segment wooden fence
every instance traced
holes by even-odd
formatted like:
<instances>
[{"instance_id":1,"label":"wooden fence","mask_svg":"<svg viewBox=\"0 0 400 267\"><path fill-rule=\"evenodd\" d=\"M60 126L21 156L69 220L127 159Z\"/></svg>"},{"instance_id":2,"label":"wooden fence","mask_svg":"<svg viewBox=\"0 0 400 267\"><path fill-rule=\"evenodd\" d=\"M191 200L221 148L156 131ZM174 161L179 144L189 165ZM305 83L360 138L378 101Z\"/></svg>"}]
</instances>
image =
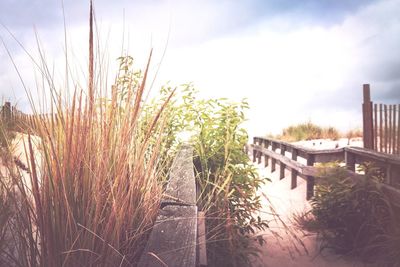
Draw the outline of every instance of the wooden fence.
<instances>
[{"instance_id":1,"label":"wooden fence","mask_svg":"<svg viewBox=\"0 0 400 267\"><path fill-rule=\"evenodd\" d=\"M391 105L372 103L370 95L370 88L369 84L364 84L363 89L364 100L363 107L363 125L364 147L389 154L395 154L400 155L400 104L396 105Z\"/></svg>"},{"instance_id":2,"label":"wooden fence","mask_svg":"<svg viewBox=\"0 0 400 267\"><path fill-rule=\"evenodd\" d=\"M5 102L3 106L1 107L0 112L0 118L1 122L14 131L26 133L33 133L37 129L39 124L39 120L49 120L47 121L55 120L55 114L42 114L36 115L30 114L26 114L20 111L13 106L11 106L10 102Z\"/></svg>"},{"instance_id":3,"label":"wooden fence","mask_svg":"<svg viewBox=\"0 0 400 267\"><path fill-rule=\"evenodd\" d=\"M373 162L378 167L382 168L385 176L385 182L378 185L396 204L400 206L400 158L396 156L378 152L362 148L349 147L330 150L315 150L303 148L286 142L260 137L255 137L251 147L253 154L253 162L262 163L263 156L265 167L271 164L271 172L276 171L276 165L279 164L279 175L280 179L285 178L285 169L291 170L291 189L297 188L297 178L300 177L305 179L307 183L306 199L310 199L314 194L315 183L319 183L317 177L321 177L320 169L314 167L314 163L324 163L334 161L338 161L345 162L349 177L356 180L363 179L364 176L355 172L355 165L367 162ZM301 157L304 163L299 162Z\"/></svg>"}]
</instances>

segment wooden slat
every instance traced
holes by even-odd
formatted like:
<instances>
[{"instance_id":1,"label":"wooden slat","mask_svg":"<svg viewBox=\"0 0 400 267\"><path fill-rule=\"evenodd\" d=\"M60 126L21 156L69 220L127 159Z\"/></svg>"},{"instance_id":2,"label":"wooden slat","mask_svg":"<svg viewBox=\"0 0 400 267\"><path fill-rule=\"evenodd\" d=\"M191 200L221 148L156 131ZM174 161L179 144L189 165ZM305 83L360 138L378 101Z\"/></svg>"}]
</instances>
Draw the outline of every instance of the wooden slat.
<instances>
[{"instance_id":1,"label":"wooden slat","mask_svg":"<svg viewBox=\"0 0 400 267\"><path fill-rule=\"evenodd\" d=\"M271 172L274 172L276 169L276 159L275 157L271 157ZM276 142L272 141L271 142L271 150L274 152L276 148L277 144ZM269 156L271 156L267 154L269 153L263 153Z\"/></svg>"},{"instance_id":2,"label":"wooden slat","mask_svg":"<svg viewBox=\"0 0 400 267\"><path fill-rule=\"evenodd\" d=\"M292 169L291 174L291 189L293 189L297 187L297 174L298 174L296 170ZM295 149L293 149L292 152L292 159L293 161L297 161L297 157L298 151Z\"/></svg>"},{"instance_id":3,"label":"wooden slat","mask_svg":"<svg viewBox=\"0 0 400 267\"><path fill-rule=\"evenodd\" d=\"M283 179L285 176L285 165L281 160L280 165L280 174L279 179ZM280 154L284 156L285 156L286 146L283 144L281 144L280 149Z\"/></svg>"},{"instance_id":4,"label":"wooden slat","mask_svg":"<svg viewBox=\"0 0 400 267\"><path fill-rule=\"evenodd\" d=\"M318 172L315 168L311 168L289 158L278 153L261 147L262 146L254 145L252 149L262 152L263 154L267 154L271 159L275 159L277 161L281 162L287 167L292 170L296 170L301 177L308 176L319 176Z\"/></svg>"},{"instance_id":5,"label":"wooden slat","mask_svg":"<svg viewBox=\"0 0 400 267\"><path fill-rule=\"evenodd\" d=\"M269 159L270 158L266 155L264 155L264 167L268 167ZM269 141L264 139L263 138L264 147L268 149L269 147Z\"/></svg>"},{"instance_id":6,"label":"wooden slat","mask_svg":"<svg viewBox=\"0 0 400 267\"><path fill-rule=\"evenodd\" d=\"M268 141L272 144L274 144L274 150L279 146L284 145L287 152L292 152L293 150L297 150L297 155L305 159L307 158L307 155L311 154L315 156L315 161L321 163L335 161L343 161L344 159L344 152L343 148L335 149L318 150L316 149L306 148L286 142L263 137L256 137L259 139Z\"/></svg>"},{"instance_id":7,"label":"wooden slat","mask_svg":"<svg viewBox=\"0 0 400 267\"><path fill-rule=\"evenodd\" d=\"M193 205L196 205L196 190L194 173L193 168L193 148L187 145L183 145L175 158L171 168L169 181L164 195L166 195L162 201L170 202L180 202Z\"/></svg>"},{"instance_id":8,"label":"wooden slat","mask_svg":"<svg viewBox=\"0 0 400 267\"><path fill-rule=\"evenodd\" d=\"M374 149L377 150L378 150L378 116L377 115L378 111L378 105L376 104L374 104L374 123L373 127L374 131Z\"/></svg>"},{"instance_id":9,"label":"wooden slat","mask_svg":"<svg viewBox=\"0 0 400 267\"><path fill-rule=\"evenodd\" d=\"M379 113L380 121L379 132L380 130L379 137L379 151L382 152L383 152L383 142L384 144L383 137L383 108L382 104L379 104Z\"/></svg>"},{"instance_id":10,"label":"wooden slat","mask_svg":"<svg viewBox=\"0 0 400 267\"><path fill-rule=\"evenodd\" d=\"M157 217L156 222L152 229L148 242L138 264L139 267L177 266L180 267L188 266L192 267L196 266L197 250L197 219L196 190L193 163L193 149L191 146L183 145L178 153L171 167L170 178L161 203L161 208Z\"/></svg>"},{"instance_id":11,"label":"wooden slat","mask_svg":"<svg viewBox=\"0 0 400 267\"><path fill-rule=\"evenodd\" d=\"M398 117L397 132L397 154L400 154L400 103L398 106Z\"/></svg>"},{"instance_id":12,"label":"wooden slat","mask_svg":"<svg viewBox=\"0 0 400 267\"><path fill-rule=\"evenodd\" d=\"M196 248L197 224L196 220L197 214L197 207L193 206L167 206L161 210L151 233L146 247L138 264L139 267L160 267L169 266L184 267L188 266L192 267L196 266Z\"/></svg>"},{"instance_id":13,"label":"wooden slat","mask_svg":"<svg viewBox=\"0 0 400 267\"><path fill-rule=\"evenodd\" d=\"M396 165L400 165L400 157L395 155L391 155L386 153L378 152L371 150L366 149L357 147L347 147L346 146L345 151L350 151L353 155L354 153L357 157L361 158L361 161L374 161L383 163L387 164L388 163Z\"/></svg>"},{"instance_id":14,"label":"wooden slat","mask_svg":"<svg viewBox=\"0 0 400 267\"><path fill-rule=\"evenodd\" d=\"M372 108L373 103L371 102L370 93L370 85L368 84L364 84L363 87L363 94L364 100L362 105L363 111L363 135L364 147L366 148L373 149L374 146L373 141L374 141L373 136L373 123Z\"/></svg>"},{"instance_id":15,"label":"wooden slat","mask_svg":"<svg viewBox=\"0 0 400 267\"><path fill-rule=\"evenodd\" d=\"M346 150L345 153L345 160L346 168L349 170L353 172L355 172L355 168L356 160L355 154L352 153L351 150Z\"/></svg>"},{"instance_id":16,"label":"wooden slat","mask_svg":"<svg viewBox=\"0 0 400 267\"><path fill-rule=\"evenodd\" d=\"M397 152L397 129L396 124L397 120L397 109L396 105L392 105L393 114L392 137L392 154L396 154Z\"/></svg>"},{"instance_id":17,"label":"wooden slat","mask_svg":"<svg viewBox=\"0 0 400 267\"><path fill-rule=\"evenodd\" d=\"M314 195L314 188L315 180L314 176L317 176L315 175L309 175L307 176L306 193L306 198L307 200L311 199ZM308 155L307 160L307 166L314 166L315 160L315 156L313 155Z\"/></svg>"},{"instance_id":18,"label":"wooden slat","mask_svg":"<svg viewBox=\"0 0 400 267\"><path fill-rule=\"evenodd\" d=\"M384 152L387 153L388 153L388 120L387 120L388 118L387 105L384 105L384 122L385 126L384 131Z\"/></svg>"},{"instance_id":19,"label":"wooden slat","mask_svg":"<svg viewBox=\"0 0 400 267\"><path fill-rule=\"evenodd\" d=\"M389 105L388 108L389 113L389 117L388 134L388 152L389 154L392 153L392 114L393 110L392 109L392 105Z\"/></svg>"},{"instance_id":20,"label":"wooden slat","mask_svg":"<svg viewBox=\"0 0 400 267\"><path fill-rule=\"evenodd\" d=\"M207 266L207 260L206 241L206 236L205 217L205 213L206 212L202 211L198 213L198 260L197 265L200 266Z\"/></svg>"}]
</instances>

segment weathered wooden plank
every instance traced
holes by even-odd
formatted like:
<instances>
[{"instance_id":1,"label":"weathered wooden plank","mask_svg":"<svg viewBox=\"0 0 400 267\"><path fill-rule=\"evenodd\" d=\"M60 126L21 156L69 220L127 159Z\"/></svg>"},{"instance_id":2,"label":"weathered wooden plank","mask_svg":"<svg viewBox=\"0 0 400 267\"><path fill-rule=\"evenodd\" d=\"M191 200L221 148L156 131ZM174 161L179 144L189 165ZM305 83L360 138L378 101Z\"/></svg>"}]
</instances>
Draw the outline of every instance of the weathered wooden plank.
<instances>
[{"instance_id":1,"label":"weathered wooden plank","mask_svg":"<svg viewBox=\"0 0 400 267\"><path fill-rule=\"evenodd\" d=\"M374 150L378 150L378 104L374 104L373 109L374 122L372 128L373 126L374 136Z\"/></svg>"},{"instance_id":2,"label":"weathered wooden plank","mask_svg":"<svg viewBox=\"0 0 400 267\"><path fill-rule=\"evenodd\" d=\"M160 212L149 238L147 245L138 265L140 267L163 267L167 266L182 267L192 267L196 266L196 251L197 229L197 206L165 206Z\"/></svg>"},{"instance_id":3,"label":"weathered wooden plank","mask_svg":"<svg viewBox=\"0 0 400 267\"><path fill-rule=\"evenodd\" d=\"M291 172L291 189L293 189L297 187L297 171L292 169ZM292 159L293 161L297 161L298 151L299 150L293 149L291 155L292 153Z\"/></svg>"},{"instance_id":4,"label":"weathered wooden plank","mask_svg":"<svg viewBox=\"0 0 400 267\"><path fill-rule=\"evenodd\" d=\"M389 163L397 165L400 165L400 157L397 155L392 155L385 153L375 151L357 147L347 147L346 146L345 151L349 151L354 154L363 161L374 161L384 163Z\"/></svg>"},{"instance_id":5,"label":"weathered wooden plank","mask_svg":"<svg viewBox=\"0 0 400 267\"><path fill-rule=\"evenodd\" d=\"M275 157L271 157L271 172L274 172L276 168L276 159ZM277 143L273 141L271 141L271 148L272 152L274 152L277 146ZM269 155L268 153L264 153L264 154ZM266 149L264 149L267 151L270 151Z\"/></svg>"},{"instance_id":6,"label":"weathered wooden plank","mask_svg":"<svg viewBox=\"0 0 400 267\"><path fill-rule=\"evenodd\" d=\"M193 148L188 145L183 145L177 155L171 167L170 176L164 195L162 202L168 202L166 203L175 202L196 205L196 189L194 173L193 166Z\"/></svg>"},{"instance_id":7,"label":"weathered wooden plank","mask_svg":"<svg viewBox=\"0 0 400 267\"><path fill-rule=\"evenodd\" d=\"M388 134L388 153L392 153L392 114L393 110L392 109L392 105L389 105L388 108L389 113L389 117Z\"/></svg>"},{"instance_id":8,"label":"weathered wooden plank","mask_svg":"<svg viewBox=\"0 0 400 267\"><path fill-rule=\"evenodd\" d=\"M380 124L379 133L380 131L379 138L379 151L382 152L383 152L383 145L384 141L383 134L383 108L382 104L379 104L379 110Z\"/></svg>"},{"instance_id":9,"label":"weathered wooden plank","mask_svg":"<svg viewBox=\"0 0 400 267\"><path fill-rule=\"evenodd\" d=\"M344 152L343 148L335 149L331 149L321 150L306 148L289 143L283 141L275 140L269 138L261 137L256 137L259 139L267 141L273 144L276 149L279 146L284 145L285 147L285 151L290 152L294 151L292 150L297 150L298 157L307 158L307 155L311 154L315 155L316 159L315 161L317 162L321 162L342 161L344 160Z\"/></svg>"},{"instance_id":10,"label":"weathered wooden plank","mask_svg":"<svg viewBox=\"0 0 400 267\"><path fill-rule=\"evenodd\" d=\"M311 199L314 195L314 188L315 180L314 176L316 175L307 175L306 179L307 184L306 185L306 198L307 200ZM315 156L313 155L308 155L307 160L307 166L309 166L313 167L315 162Z\"/></svg>"},{"instance_id":11,"label":"weathered wooden plank","mask_svg":"<svg viewBox=\"0 0 400 267\"><path fill-rule=\"evenodd\" d=\"M398 117L397 132L397 154L400 154L400 103L398 106Z\"/></svg>"},{"instance_id":12,"label":"weathered wooden plank","mask_svg":"<svg viewBox=\"0 0 400 267\"><path fill-rule=\"evenodd\" d=\"M364 147L366 148L373 149L374 145L373 144L373 126L372 111L372 107L373 103L371 102L370 91L370 85L368 84L364 84L363 87L363 98L364 100L362 105L363 109L363 135Z\"/></svg>"},{"instance_id":13,"label":"weathered wooden plank","mask_svg":"<svg viewBox=\"0 0 400 267\"><path fill-rule=\"evenodd\" d=\"M306 191L306 199L309 200L314 196L314 190L315 182L315 178L312 176L307 176Z\"/></svg>"},{"instance_id":14,"label":"weathered wooden plank","mask_svg":"<svg viewBox=\"0 0 400 267\"><path fill-rule=\"evenodd\" d=\"M392 154L396 154L397 152L397 113L397 106L395 105L393 105L392 124L392 134L391 132L392 138L392 145L391 143L392 149Z\"/></svg>"},{"instance_id":15,"label":"weathered wooden plank","mask_svg":"<svg viewBox=\"0 0 400 267\"><path fill-rule=\"evenodd\" d=\"M278 153L261 147L257 145L253 145L253 149L259 151L264 154L266 154L273 160L281 162L287 167L291 170L296 170L301 177L309 175L314 176L318 175L318 172L316 168L311 168L300 163L294 160L290 159L289 158Z\"/></svg>"},{"instance_id":16,"label":"weathered wooden plank","mask_svg":"<svg viewBox=\"0 0 400 267\"><path fill-rule=\"evenodd\" d=\"M198 243L198 258L197 265L200 266L207 266L207 260L206 241L206 237L205 218L205 212L201 211L202 212L198 212L198 223L197 221L198 227L198 239L197 237Z\"/></svg>"},{"instance_id":17,"label":"weathered wooden plank","mask_svg":"<svg viewBox=\"0 0 400 267\"><path fill-rule=\"evenodd\" d=\"M346 168L351 171L355 172L356 157L355 156L350 150L346 150L345 153L345 160Z\"/></svg>"},{"instance_id":18,"label":"weathered wooden plank","mask_svg":"<svg viewBox=\"0 0 400 267\"><path fill-rule=\"evenodd\" d=\"M388 123L387 119L388 119L387 109L387 105L384 105L384 122L385 126L384 135L384 152L387 153L388 153Z\"/></svg>"},{"instance_id":19,"label":"weathered wooden plank","mask_svg":"<svg viewBox=\"0 0 400 267\"><path fill-rule=\"evenodd\" d=\"M264 167L268 167L269 162L269 158L268 156L264 154ZM269 148L269 144L270 144L269 140L263 139L264 146L267 150Z\"/></svg>"}]
</instances>

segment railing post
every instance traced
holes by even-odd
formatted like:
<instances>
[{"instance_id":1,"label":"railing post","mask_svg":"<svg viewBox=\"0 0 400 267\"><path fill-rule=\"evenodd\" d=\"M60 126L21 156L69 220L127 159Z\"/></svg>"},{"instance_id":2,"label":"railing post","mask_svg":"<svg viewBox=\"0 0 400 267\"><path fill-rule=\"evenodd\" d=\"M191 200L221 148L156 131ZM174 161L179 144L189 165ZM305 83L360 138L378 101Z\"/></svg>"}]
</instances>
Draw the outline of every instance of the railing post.
<instances>
[{"instance_id":1,"label":"railing post","mask_svg":"<svg viewBox=\"0 0 400 267\"><path fill-rule=\"evenodd\" d=\"M355 168L356 160L355 155L346 149L345 150L345 160L346 168L349 170L353 172L355 172Z\"/></svg>"},{"instance_id":2,"label":"railing post","mask_svg":"<svg viewBox=\"0 0 400 267\"><path fill-rule=\"evenodd\" d=\"M264 157L264 167L268 167L268 163L269 159L268 155L265 154ZM269 141L268 140L264 140L266 150L267 148L268 150L269 145Z\"/></svg>"},{"instance_id":3,"label":"railing post","mask_svg":"<svg viewBox=\"0 0 400 267\"><path fill-rule=\"evenodd\" d=\"M297 170L292 169L291 172L291 189L293 189L297 187L297 174L298 176ZM298 151L297 149L293 148L292 149L292 160L293 160L297 161Z\"/></svg>"},{"instance_id":4,"label":"railing post","mask_svg":"<svg viewBox=\"0 0 400 267\"><path fill-rule=\"evenodd\" d=\"M373 125L373 103L371 102L370 91L370 85L368 84L364 84L363 87L363 102L362 106L363 114L363 136L364 148L373 149L374 147L374 141L373 134L374 136Z\"/></svg>"},{"instance_id":5,"label":"railing post","mask_svg":"<svg viewBox=\"0 0 400 267\"><path fill-rule=\"evenodd\" d=\"M307 176L307 185L306 198L307 200L311 199L314 195L314 190L315 178L312 176ZM315 159L314 155L307 154L307 166L313 166L315 161Z\"/></svg>"},{"instance_id":6,"label":"railing post","mask_svg":"<svg viewBox=\"0 0 400 267\"><path fill-rule=\"evenodd\" d=\"M257 139L255 136L253 139L253 162L256 162L257 152L254 147L256 144L257 146Z\"/></svg>"},{"instance_id":7,"label":"railing post","mask_svg":"<svg viewBox=\"0 0 400 267\"><path fill-rule=\"evenodd\" d=\"M2 119L4 124L8 126L10 124L11 120L11 106L10 102L5 102L2 108Z\"/></svg>"},{"instance_id":8,"label":"railing post","mask_svg":"<svg viewBox=\"0 0 400 267\"><path fill-rule=\"evenodd\" d=\"M285 164L282 162L280 162L280 179L283 179L285 176ZM285 156L286 147L285 145L281 143L280 146L280 154L284 156Z\"/></svg>"},{"instance_id":9,"label":"railing post","mask_svg":"<svg viewBox=\"0 0 400 267\"><path fill-rule=\"evenodd\" d=\"M276 159L272 157L271 158L271 173L275 171L276 169ZM277 144L273 141L271 143L271 150L275 152L276 148L277 148Z\"/></svg>"},{"instance_id":10,"label":"railing post","mask_svg":"<svg viewBox=\"0 0 400 267\"><path fill-rule=\"evenodd\" d=\"M257 155L257 163L260 164L262 159L262 153L260 150ZM260 139L259 138L258 145L262 148L263 146L263 141Z\"/></svg>"}]
</instances>

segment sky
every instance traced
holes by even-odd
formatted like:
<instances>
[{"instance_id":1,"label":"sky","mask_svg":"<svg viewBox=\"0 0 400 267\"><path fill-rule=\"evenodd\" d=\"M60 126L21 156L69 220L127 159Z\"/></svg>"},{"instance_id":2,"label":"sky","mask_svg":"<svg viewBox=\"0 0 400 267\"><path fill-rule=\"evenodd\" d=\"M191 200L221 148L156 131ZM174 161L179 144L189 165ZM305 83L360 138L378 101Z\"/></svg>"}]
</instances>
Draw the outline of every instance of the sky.
<instances>
[{"instance_id":1,"label":"sky","mask_svg":"<svg viewBox=\"0 0 400 267\"><path fill-rule=\"evenodd\" d=\"M151 72L155 76L154 90L167 82L176 85L192 82L200 92L200 97L212 98L226 97L236 101L246 97L250 104L246 125L251 135L261 135L280 132L282 128L292 124L310 121L325 126L333 126L343 131L362 127L361 108L363 83L370 83L372 99L376 103L400 104L400 0L356 0L348 1L326 0L249 0L245 1L181 0L116 1L94 0L98 46L107 51L105 58L111 74L117 66L116 58L123 52L133 56L138 68L144 68L150 49L154 49ZM76 77L84 77L87 69L88 1L70 0L0 0L0 89L1 99L16 103L19 109L29 112L29 105L24 87L33 92L42 82L29 55L38 58L38 41L45 54L49 70L56 77L62 77L65 72L65 50L69 55L69 63L73 62ZM18 73L14 68L13 61L17 67Z\"/></svg>"}]
</instances>

